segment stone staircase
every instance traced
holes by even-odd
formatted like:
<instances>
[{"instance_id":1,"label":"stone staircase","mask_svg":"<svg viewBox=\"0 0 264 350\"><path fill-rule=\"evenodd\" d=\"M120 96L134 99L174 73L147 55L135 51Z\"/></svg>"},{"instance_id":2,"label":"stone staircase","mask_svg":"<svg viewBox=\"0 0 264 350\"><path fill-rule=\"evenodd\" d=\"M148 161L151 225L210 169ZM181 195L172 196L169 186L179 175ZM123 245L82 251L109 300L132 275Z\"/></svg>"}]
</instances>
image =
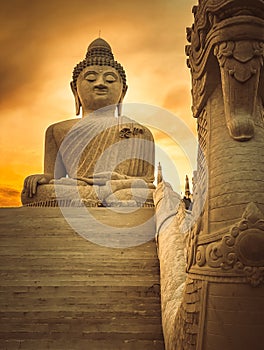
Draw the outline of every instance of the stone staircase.
<instances>
[{"instance_id":1,"label":"stone staircase","mask_svg":"<svg viewBox=\"0 0 264 350\"><path fill-rule=\"evenodd\" d=\"M59 208L2 208L0 212L1 223L0 246L1 251L0 264L1 283L0 292L0 350L14 349L39 350L45 349L60 350L101 350L164 349L161 321L159 286L159 267L154 240L136 247L118 249L98 245L84 239L69 226L62 215ZM92 208L97 214L113 222L127 221L121 214L108 212L106 208ZM154 208L140 208L139 216L149 215ZM148 228L154 232L153 221ZM96 226L90 229L96 231Z\"/></svg>"}]
</instances>

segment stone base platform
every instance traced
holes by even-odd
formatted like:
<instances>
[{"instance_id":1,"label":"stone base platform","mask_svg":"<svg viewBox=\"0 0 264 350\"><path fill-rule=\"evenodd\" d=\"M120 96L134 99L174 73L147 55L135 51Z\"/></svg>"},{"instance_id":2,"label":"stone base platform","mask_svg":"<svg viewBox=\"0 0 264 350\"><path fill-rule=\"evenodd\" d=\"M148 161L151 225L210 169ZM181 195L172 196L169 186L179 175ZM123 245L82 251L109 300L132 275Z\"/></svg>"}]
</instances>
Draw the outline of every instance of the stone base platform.
<instances>
[{"instance_id":1,"label":"stone base platform","mask_svg":"<svg viewBox=\"0 0 264 350\"><path fill-rule=\"evenodd\" d=\"M82 223L79 227L88 227L86 231L92 238L101 233L106 237L110 231L109 240L105 239L101 245L84 238L69 225L59 208L2 208L0 212L1 221L0 244L0 270L1 276L0 299L0 349L53 350L101 350L164 349L161 325L159 284L159 267L154 239L155 229L153 215L153 208L141 208L132 213L120 212L114 212L106 208L90 208L88 216L77 208L67 213L73 226L77 222ZM130 240L126 245L119 242L125 242L128 236ZM141 240L145 234L145 243Z\"/></svg>"}]
</instances>

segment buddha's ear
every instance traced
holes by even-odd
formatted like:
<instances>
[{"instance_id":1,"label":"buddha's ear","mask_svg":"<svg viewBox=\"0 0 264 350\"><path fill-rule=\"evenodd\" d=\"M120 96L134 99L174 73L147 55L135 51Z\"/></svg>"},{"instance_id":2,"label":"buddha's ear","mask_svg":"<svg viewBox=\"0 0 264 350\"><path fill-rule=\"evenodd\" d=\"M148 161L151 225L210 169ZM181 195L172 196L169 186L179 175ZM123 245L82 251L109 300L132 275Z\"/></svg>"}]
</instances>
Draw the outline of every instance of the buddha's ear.
<instances>
[{"instance_id":1,"label":"buddha's ear","mask_svg":"<svg viewBox=\"0 0 264 350\"><path fill-rule=\"evenodd\" d=\"M124 91L122 93L122 101L123 99L124 98L128 88L128 87L126 84Z\"/></svg>"},{"instance_id":2,"label":"buddha's ear","mask_svg":"<svg viewBox=\"0 0 264 350\"><path fill-rule=\"evenodd\" d=\"M122 94L119 101L117 106L118 116L121 116L122 112L122 103L125 95L127 91L128 86L126 85L125 89L124 90L123 92L122 90Z\"/></svg>"},{"instance_id":3,"label":"buddha's ear","mask_svg":"<svg viewBox=\"0 0 264 350\"><path fill-rule=\"evenodd\" d=\"M80 114L80 110L81 104L77 91L77 90L74 85L73 81L70 83L71 89L72 90L75 100L76 115L79 115Z\"/></svg>"}]
</instances>

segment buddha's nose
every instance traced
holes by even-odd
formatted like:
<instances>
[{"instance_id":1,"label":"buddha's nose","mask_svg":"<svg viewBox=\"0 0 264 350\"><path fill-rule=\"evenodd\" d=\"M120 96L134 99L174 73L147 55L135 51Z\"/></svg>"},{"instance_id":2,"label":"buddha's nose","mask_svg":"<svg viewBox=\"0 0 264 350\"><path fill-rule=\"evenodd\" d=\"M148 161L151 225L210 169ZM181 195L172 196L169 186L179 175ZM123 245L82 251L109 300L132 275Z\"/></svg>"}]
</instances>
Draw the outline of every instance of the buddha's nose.
<instances>
[{"instance_id":1,"label":"buddha's nose","mask_svg":"<svg viewBox=\"0 0 264 350\"><path fill-rule=\"evenodd\" d=\"M96 87L102 88L106 87L104 79L102 75L99 75L96 82Z\"/></svg>"}]
</instances>

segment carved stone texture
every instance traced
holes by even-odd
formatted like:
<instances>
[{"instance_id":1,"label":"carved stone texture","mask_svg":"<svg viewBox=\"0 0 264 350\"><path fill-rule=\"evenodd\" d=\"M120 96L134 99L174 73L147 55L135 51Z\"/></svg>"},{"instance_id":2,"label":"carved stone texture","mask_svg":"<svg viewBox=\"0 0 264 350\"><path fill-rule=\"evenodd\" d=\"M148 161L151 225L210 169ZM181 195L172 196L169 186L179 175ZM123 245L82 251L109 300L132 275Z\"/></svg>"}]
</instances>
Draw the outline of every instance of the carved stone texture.
<instances>
[{"instance_id":1,"label":"carved stone texture","mask_svg":"<svg viewBox=\"0 0 264 350\"><path fill-rule=\"evenodd\" d=\"M229 273L233 276L245 276L252 286L257 286L264 281L264 215L254 203L250 203L247 207L240 221L230 229L229 233L223 235L221 239L210 243L199 244L199 240L197 238L197 249L193 243L193 264L201 268L205 268L204 273L209 276L208 267L213 269L213 275L223 276ZM189 269L194 272L196 269ZM202 274L203 269L199 271ZM207 239L210 242L210 238Z\"/></svg>"},{"instance_id":2,"label":"carved stone texture","mask_svg":"<svg viewBox=\"0 0 264 350\"><path fill-rule=\"evenodd\" d=\"M187 39L190 43L186 48L186 53L189 57L187 62L192 74L192 85L193 111L194 117L199 117L209 97L220 82L223 88L226 117L231 136L237 140L244 141L249 139L253 136L254 122L251 117L254 112L254 106L257 92L264 102L264 89L259 88L260 70L262 63L264 35L264 12L262 0L241 1L233 0L209 0L200 2L199 6L195 6L193 10L195 21L192 27L187 29ZM219 63L214 56L214 50L218 58Z\"/></svg>"},{"instance_id":3,"label":"carved stone texture","mask_svg":"<svg viewBox=\"0 0 264 350\"><path fill-rule=\"evenodd\" d=\"M163 231L168 227L178 211L181 200L181 196L174 192L170 184L162 180L158 185L153 197L154 197L154 202L156 209L156 229L157 235L162 231Z\"/></svg>"},{"instance_id":4,"label":"carved stone texture","mask_svg":"<svg viewBox=\"0 0 264 350\"><path fill-rule=\"evenodd\" d=\"M158 255L160 262L160 280L161 294L162 316L163 332L166 349L173 349L177 339L177 334L174 329L175 323L175 319L181 300L186 274L185 267L186 263L185 240L185 235L187 230L191 223L191 212L185 209L185 205L180 196L172 190L172 187L166 182L161 180L157 186L154 196L154 201L156 208L156 239L158 251Z\"/></svg>"},{"instance_id":5,"label":"carved stone texture","mask_svg":"<svg viewBox=\"0 0 264 350\"><path fill-rule=\"evenodd\" d=\"M231 136L235 139L241 141L249 140L254 134L254 115L260 75L260 71L263 65L264 47L264 43L256 41L248 41L244 40L233 42L234 41L222 42L215 46L214 52L219 62L220 66L225 109L225 115L228 128Z\"/></svg>"},{"instance_id":6,"label":"carved stone texture","mask_svg":"<svg viewBox=\"0 0 264 350\"><path fill-rule=\"evenodd\" d=\"M204 290L203 289L203 282L200 280L195 280L188 278L185 284L185 288L181 305L176 316L177 334L174 347L168 347L168 349L194 350L198 349L197 348L199 333L199 323L201 315L203 303L202 302Z\"/></svg>"},{"instance_id":7,"label":"carved stone texture","mask_svg":"<svg viewBox=\"0 0 264 350\"><path fill-rule=\"evenodd\" d=\"M264 267L264 196L263 189L264 179L263 146L264 134L263 111L264 97L263 78L264 6L263 0L200 0L198 6L193 7L194 21L193 27L187 29L187 38L190 43L186 48L192 80L193 114L198 120L198 137L200 145L198 156L196 200L193 207L194 214L200 213L188 235L187 242L187 278L181 304L176 315L174 328L176 341L168 346L169 350L176 349L215 350L250 349L259 350L263 348L263 335ZM205 192L206 184L208 188L205 204L201 207L198 198ZM189 282L193 281L194 295L188 292ZM204 177L208 168L208 178Z\"/></svg>"}]
</instances>

